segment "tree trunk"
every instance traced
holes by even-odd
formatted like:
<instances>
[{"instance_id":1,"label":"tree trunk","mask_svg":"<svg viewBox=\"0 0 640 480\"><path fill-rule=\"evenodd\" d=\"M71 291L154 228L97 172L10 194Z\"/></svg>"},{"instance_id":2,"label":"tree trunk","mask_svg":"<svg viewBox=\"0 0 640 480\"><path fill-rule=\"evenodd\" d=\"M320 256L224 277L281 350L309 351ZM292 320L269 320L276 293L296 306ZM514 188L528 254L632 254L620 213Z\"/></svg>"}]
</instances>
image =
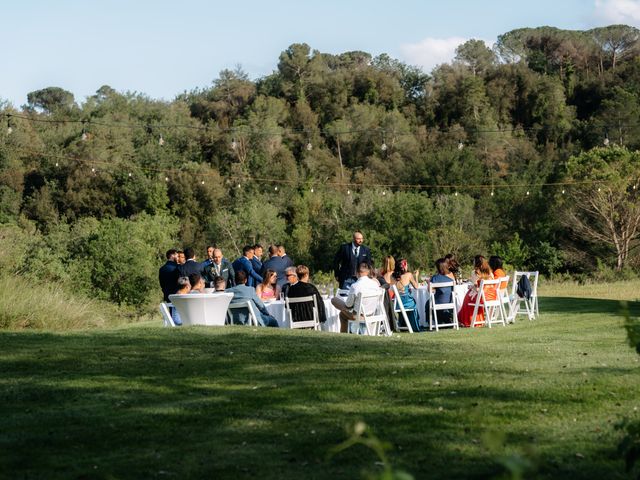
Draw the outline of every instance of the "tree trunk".
<instances>
[{"instance_id":1,"label":"tree trunk","mask_svg":"<svg viewBox=\"0 0 640 480\"><path fill-rule=\"evenodd\" d=\"M338 156L340 165L340 170L341 182L344 182L343 161L342 160L340 144L339 137L339 135L336 135L337 149Z\"/></svg>"}]
</instances>

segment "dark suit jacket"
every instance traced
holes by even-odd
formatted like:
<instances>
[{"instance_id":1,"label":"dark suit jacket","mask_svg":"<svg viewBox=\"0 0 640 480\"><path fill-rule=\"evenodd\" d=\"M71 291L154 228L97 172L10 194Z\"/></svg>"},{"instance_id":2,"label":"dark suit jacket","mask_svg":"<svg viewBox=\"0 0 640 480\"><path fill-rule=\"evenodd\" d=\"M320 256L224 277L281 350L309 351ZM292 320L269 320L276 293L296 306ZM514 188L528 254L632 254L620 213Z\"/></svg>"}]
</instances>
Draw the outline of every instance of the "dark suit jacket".
<instances>
[{"instance_id":1,"label":"dark suit jacket","mask_svg":"<svg viewBox=\"0 0 640 480\"><path fill-rule=\"evenodd\" d=\"M167 261L159 270L159 281L163 294L164 302L170 303L168 296L169 295L176 293L177 289L178 269L177 263L172 261Z\"/></svg>"},{"instance_id":2,"label":"dark suit jacket","mask_svg":"<svg viewBox=\"0 0 640 480\"><path fill-rule=\"evenodd\" d=\"M222 258L220 266L220 276L226 280L226 288L229 288L235 286L235 272L233 267L230 261L225 258ZM205 280L209 286L211 282L213 282L217 274L215 269L216 265L213 263L209 263L204 269L205 276Z\"/></svg>"},{"instance_id":3,"label":"dark suit jacket","mask_svg":"<svg viewBox=\"0 0 640 480\"><path fill-rule=\"evenodd\" d=\"M265 262L263 263L263 267L261 273L263 277L268 269L274 270L277 274L277 285L281 287L287 282L285 275L285 271L288 266L287 261L282 257L275 255Z\"/></svg>"},{"instance_id":4,"label":"dark suit jacket","mask_svg":"<svg viewBox=\"0 0 640 480\"><path fill-rule=\"evenodd\" d=\"M251 261L254 271L258 273L259 275L262 271L263 265L263 262L255 256L254 256Z\"/></svg>"},{"instance_id":5,"label":"dark suit jacket","mask_svg":"<svg viewBox=\"0 0 640 480\"><path fill-rule=\"evenodd\" d=\"M323 323L326 321L326 312L323 300L317 288L312 284L299 281L296 284L292 285L287 289L286 296L290 298L296 298L310 296L315 296L318 309L318 317L320 322ZM294 304L291 305L292 314L295 321L312 318L312 303L306 303Z\"/></svg>"},{"instance_id":6,"label":"dark suit jacket","mask_svg":"<svg viewBox=\"0 0 640 480\"><path fill-rule=\"evenodd\" d=\"M247 275L247 286L254 287L263 281L262 277L254 269L250 260L244 256L241 256L232 263L233 269L236 271L244 271Z\"/></svg>"},{"instance_id":7,"label":"dark suit jacket","mask_svg":"<svg viewBox=\"0 0 640 480\"><path fill-rule=\"evenodd\" d=\"M371 267L373 264L370 249L364 245L360 246L358 257L356 259L353 254L353 246L352 241L341 245L334 259L334 274L338 279L341 289L346 279L357 277L357 268L360 263L366 263Z\"/></svg>"},{"instance_id":8,"label":"dark suit jacket","mask_svg":"<svg viewBox=\"0 0 640 480\"><path fill-rule=\"evenodd\" d=\"M193 273L197 273L204 276L202 268L202 264L193 260L188 260L183 264L178 266L179 276L187 277Z\"/></svg>"}]
</instances>

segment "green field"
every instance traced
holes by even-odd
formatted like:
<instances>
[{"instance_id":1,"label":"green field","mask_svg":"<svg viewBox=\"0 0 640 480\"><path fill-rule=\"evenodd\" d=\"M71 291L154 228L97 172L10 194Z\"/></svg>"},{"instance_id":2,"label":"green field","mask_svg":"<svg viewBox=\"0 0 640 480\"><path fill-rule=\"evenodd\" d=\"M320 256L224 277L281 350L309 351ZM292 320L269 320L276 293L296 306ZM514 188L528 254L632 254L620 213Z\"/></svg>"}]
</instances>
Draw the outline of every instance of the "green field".
<instances>
[{"instance_id":1,"label":"green field","mask_svg":"<svg viewBox=\"0 0 640 480\"><path fill-rule=\"evenodd\" d=\"M613 427L624 417L640 417L639 357L627 344L617 300L571 297L565 295L589 296L588 286L577 291L555 288L555 297L540 298L541 319L533 322L523 319L508 327L371 338L323 333L237 327L162 329L157 323L108 329L56 333L40 331L0 331L0 478L118 479L123 478L360 478L362 471L381 471L376 455L361 445L328 457L328 450L347 439L346 429L362 419L377 437L393 445L388 455L394 467L411 473L417 478L489 478L504 472L504 463L531 464L525 478L626 478L622 458L614 451L622 433ZM631 315L640 315L640 304L630 303ZM625 287L637 293L637 284Z\"/></svg>"}]
</instances>

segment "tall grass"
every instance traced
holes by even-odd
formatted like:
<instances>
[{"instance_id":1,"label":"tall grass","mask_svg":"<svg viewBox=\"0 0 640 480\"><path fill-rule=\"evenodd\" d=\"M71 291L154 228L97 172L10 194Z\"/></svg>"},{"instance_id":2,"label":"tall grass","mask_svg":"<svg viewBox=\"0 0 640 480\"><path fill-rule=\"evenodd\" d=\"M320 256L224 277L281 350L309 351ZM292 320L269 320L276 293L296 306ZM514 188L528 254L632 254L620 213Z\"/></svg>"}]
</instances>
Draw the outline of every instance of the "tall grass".
<instances>
[{"instance_id":1,"label":"tall grass","mask_svg":"<svg viewBox=\"0 0 640 480\"><path fill-rule=\"evenodd\" d=\"M0 329L32 329L69 330L113 326L125 321L114 306L104 303L73 295L58 287L45 283L37 284L25 277L17 276L2 276L0 280Z\"/></svg>"},{"instance_id":2,"label":"tall grass","mask_svg":"<svg viewBox=\"0 0 640 480\"><path fill-rule=\"evenodd\" d=\"M581 284L575 281L564 281L560 282L541 279L539 283L539 296L565 297L588 298L593 298L615 300L640 301L640 280L624 280L612 282L590 282L585 284Z\"/></svg>"}]
</instances>

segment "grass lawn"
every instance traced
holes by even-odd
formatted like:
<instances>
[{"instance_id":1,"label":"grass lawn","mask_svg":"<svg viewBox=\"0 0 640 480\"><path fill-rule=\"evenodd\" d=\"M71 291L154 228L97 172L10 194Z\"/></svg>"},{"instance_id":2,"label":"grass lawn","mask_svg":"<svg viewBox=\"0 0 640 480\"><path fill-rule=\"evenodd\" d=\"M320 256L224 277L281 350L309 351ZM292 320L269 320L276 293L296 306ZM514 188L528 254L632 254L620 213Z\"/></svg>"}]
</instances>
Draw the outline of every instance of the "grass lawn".
<instances>
[{"instance_id":1,"label":"grass lawn","mask_svg":"<svg viewBox=\"0 0 640 480\"><path fill-rule=\"evenodd\" d=\"M621 418L640 416L639 357L627 344L616 300L588 298L571 298L562 291L540 300L541 319L533 322L523 319L508 327L371 338L313 332L295 332L240 327L164 329L151 325L64 333L2 331L0 335L0 478L92 479L149 478L359 478L363 470L380 471L375 453L359 445L327 459L327 451L347 438L345 428L362 419L376 436L392 445L389 456L394 467L408 471L418 478L489 478L501 472L503 459L523 458L533 466L526 478L628 478L614 449L621 434L613 428ZM632 315L640 315L640 304L631 303Z\"/></svg>"}]
</instances>

